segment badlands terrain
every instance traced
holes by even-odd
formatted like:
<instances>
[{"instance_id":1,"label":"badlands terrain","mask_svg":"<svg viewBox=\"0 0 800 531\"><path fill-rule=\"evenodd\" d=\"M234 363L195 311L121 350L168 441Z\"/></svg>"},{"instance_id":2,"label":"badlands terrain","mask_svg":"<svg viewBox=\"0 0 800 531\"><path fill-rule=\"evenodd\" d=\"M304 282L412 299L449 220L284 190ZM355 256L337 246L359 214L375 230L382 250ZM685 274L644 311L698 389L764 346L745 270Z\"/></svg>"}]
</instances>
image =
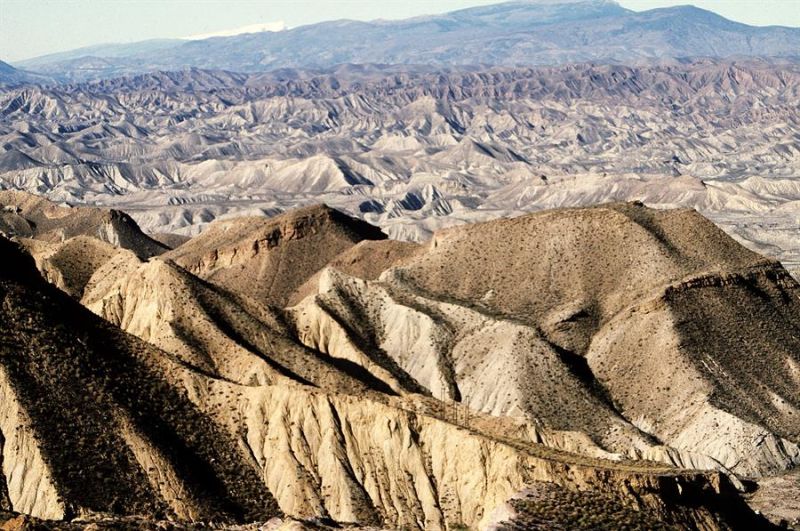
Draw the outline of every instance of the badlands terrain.
<instances>
[{"instance_id":1,"label":"badlands terrain","mask_svg":"<svg viewBox=\"0 0 800 531\"><path fill-rule=\"evenodd\" d=\"M688 5L634 12L608 0L523 0L404 20L340 21L196 40L170 39L93 46L9 64L0 60L0 525L4 529L386 529L418 530L681 529L704 530L800 528L800 28L748 26Z\"/></svg>"},{"instance_id":2,"label":"badlands terrain","mask_svg":"<svg viewBox=\"0 0 800 531\"><path fill-rule=\"evenodd\" d=\"M392 240L376 227L326 206L313 206L274 216L215 221L203 233L171 249L144 234L130 217L118 211L61 206L23 192L1 192L0 367L2 458L1 507L15 525L36 524L32 518L135 527L160 521L309 526L313 529L341 524L399 529L548 529L557 524L578 528L758 529L798 520L796 505L771 495L800 461L800 286L778 262L749 251L692 209L655 210L638 203L612 203L589 208L560 209L440 230L425 245Z\"/></svg>"},{"instance_id":3,"label":"badlands terrain","mask_svg":"<svg viewBox=\"0 0 800 531\"><path fill-rule=\"evenodd\" d=\"M153 74L74 85L25 86L0 90L0 187L44 194L55 201L109 206L126 211L146 232L193 236L215 219L245 215L271 216L291 208L322 202L379 226L392 238L425 242L436 229L467 222L487 220L547 208L639 200L653 207L694 207L749 248L782 261L791 272L800 269L799 103L800 71L796 63L773 60L685 60L647 66L578 65L511 69L496 67L434 70L430 67L344 65L325 72L286 69L260 75L198 70Z\"/></svg>"}]
</instances>

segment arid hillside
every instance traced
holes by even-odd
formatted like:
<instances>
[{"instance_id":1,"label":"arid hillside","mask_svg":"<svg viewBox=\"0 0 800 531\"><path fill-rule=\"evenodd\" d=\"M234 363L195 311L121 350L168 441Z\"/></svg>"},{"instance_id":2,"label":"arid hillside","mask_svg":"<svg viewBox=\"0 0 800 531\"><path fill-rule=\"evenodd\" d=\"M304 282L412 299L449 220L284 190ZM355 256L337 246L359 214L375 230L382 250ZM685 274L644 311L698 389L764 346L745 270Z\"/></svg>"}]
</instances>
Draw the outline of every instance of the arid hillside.
<instances>
[{"instance_id":1,"label":"arid hillside","mask_svg":"<svg viewBox=\"0 0 800 531\"><path fill-rule=\"evenodd\" d=\"M143 233L133 219L125 213L115 210L87 207L71 207L67 205L58 205L40 196L24 192L14 191L0 191L0 234L8 237L29 238L50 243L60 243L75 237L88 236L117 247L130 250L140 257L148 258L165 252L168 248Z\"/></svg>"},{"instance_id":2,"label":"arid hillside","mask_svg":"<svg viewBox=\"0 0 800 531\"><path fill-rule=\"evenodd\" d=\"M596 208L555 211L446 230L425 245L392 242L375 228L319 206L269 219L269 227L228 221L165 255L147 258L79 236L62 243L106 258L49 278L67 295L40 276L53 266L26 253L45 243L29 233L19 244L0 238L4 260L0 263L2 414L2 509L50 519L108 522L207 521L305 526L341 524L415 529L510 528L570 520L578 530L599 525L652 529L654 524L691 529L767 528L770 524L747 507L741 492L756 486L744 478L779 474L797 464L796 371L797 284L776 264L743 249L695 212L654 211L637 204L614 204ZM320 250L305 267L249 267L254 257L262 264L292 265L311 249ZM236 266L245 263L238 276L216 276L208 272ZM179 264L180 258L204 261L195 273ZM714 343L744 345L735 358ZM767 306L784 318L767 328ZM764 370L754 374L740 359L756 360ZM272 278L281 291L259 289L265 278ZM691 323L703 318L705 336Z\"/></svg>"},{"instance_id":3,"label":"arid hillside","mask_svg":"<svg viewBox=\"0 0 800 531\"><path fill-rule=\"evenodd\" d=\"M746 250L693 210L655 211L638 204L612 204L594 208L558 210L451 229L436 234L426 248L375 278L359 278L358 272L330 266L317 275L316 292L289 309L301 342L340 357L381 359L384 366L411 377L436 397L459 401L486 413L526 418L555 430L584 433L605 451L629 456L652 455L654 446L663 445L680 451L685 465L697 467L719 466L745 476L773 474L797 465L800 460L800 379L800 344L796 333L800 322L799 286L780 265Z\"/></svg>"},{"instance_id":4,"label":"arid hillside","mask_svg":"<svg viewBox=\"0 0 800 531\"><path fill-rule=\"evenodd\" d=\"M40 277L31 258L6 238L0 238L3 260L0 269L0 296L2 300L0 372L2 459L4 474L1 498L16 511L53 519L69 519L89 513L144 514L159 518L245 522L279 515L279 509L246 455L240 451L235 439L199 409L169 374L180 369L163 351L126 333L94 315Z\"/></svg>"},{"instance_id":5,"label":"arid hillside","mask_svg":"<svg viewBox=\"0 0 800 531\"><path fill-rule=\"evenodd\" d=\"M173 251L164 255L164 259L172 260L188 271L232 290L241 292L278 306L283 306L292 292L338 255L362 240L379 240L387 238L377 227L324 206L314 206L292 211L285 215L274 218L238 218L231 221L218 223Z\"/></svg>"}]
</instances>

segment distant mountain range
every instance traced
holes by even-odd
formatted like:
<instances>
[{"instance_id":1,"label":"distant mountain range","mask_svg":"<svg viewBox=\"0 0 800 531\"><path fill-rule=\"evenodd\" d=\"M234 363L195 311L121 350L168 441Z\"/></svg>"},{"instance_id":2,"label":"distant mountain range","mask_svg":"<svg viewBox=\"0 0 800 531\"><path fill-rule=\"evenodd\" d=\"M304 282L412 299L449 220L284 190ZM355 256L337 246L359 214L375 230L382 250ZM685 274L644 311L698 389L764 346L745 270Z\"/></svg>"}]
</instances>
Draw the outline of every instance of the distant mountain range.
<instances>
[{"instance_id":1,"label":"distant mountain range","mask_svg":"<svg viewBox=\"0 0 800 531\"><path fill-rule=\"evenodd\" d=\"M40 75L16 68L0 60L0 87L7 86L14 86L27 84L48 83L53 82L54 80L45 76Z\"/></svg>"},{"instance_id":2,"label":"distant mountain range","mask_svg":"<svg viewBox=\"0 0 800 531\"><path fill-rule=\"evenodd\" d=\"M623 8L611 0L526 0L466 9L440 15L391 21L379 20L368 22L342 20L320 23L277 32L263 32L198 40L154 40L128 44L100 45L23 61L16 66L63 81L84 81L158 70L173 70L194 67L246 72L258 72L286 68L327 68L337 64L352 63L451 65L495 65L512 66L556 64L578 62L616 62L635 63L672 58L695 57L775 57L796 58L800 56L800 28L778 27L756 27L731 21L711 12L687 5L639 12Z\"/></svg>"}]
</instances>

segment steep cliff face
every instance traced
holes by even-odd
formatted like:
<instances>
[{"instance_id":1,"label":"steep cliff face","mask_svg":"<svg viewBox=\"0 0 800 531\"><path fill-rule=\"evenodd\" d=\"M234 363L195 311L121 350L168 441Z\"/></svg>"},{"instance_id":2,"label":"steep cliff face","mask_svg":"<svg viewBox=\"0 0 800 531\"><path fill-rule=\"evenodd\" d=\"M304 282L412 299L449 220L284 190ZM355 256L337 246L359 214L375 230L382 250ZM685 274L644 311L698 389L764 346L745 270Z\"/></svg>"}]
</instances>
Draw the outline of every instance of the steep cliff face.
<instances>
[{"instance_id":1,"label":"steep cliff face","mask_svg":"<svg viewBox=\"0 0 800 531\"><path fill-rule=\"evenodd\" d=\"M668 467L651 464L605 461L560 451L521 439L505 439L494 429L485 430L496 421L479 415L457 421L436 407L436 401L397 399L373 401L368 398L321 392L307 387L275 385L242 388L223 381L204 382L204 376L183 375L192 400L238 432L260 466L263 478L285 513L298 518L329 517L336 521L416 529L443 529L463 525L481 529L492 521L494 510L526 486L539 483L560 486L579 496L604 493L619 504L670 524L692 529L717 529L735 525L730 516L737 513L757 527L762 523L745 508L732 485L720 474L684 473ZM234 400L237 407L218 407Z\"/></svg>"},{"instance_id":2,"label":"steep cliff face","mask_svg":"<svg viewBox=\"0 0 800 531\"><path fill-rule=\"evenodd\" d=\"M4 368L0 368L0 440L2 444L2 457L3 487L0 497L4 500L4 510L13 508L17 511L50 519L62 519L65 515L65 507L57 492L28 419L15 394Z\"/></svg>"}]
</instances>

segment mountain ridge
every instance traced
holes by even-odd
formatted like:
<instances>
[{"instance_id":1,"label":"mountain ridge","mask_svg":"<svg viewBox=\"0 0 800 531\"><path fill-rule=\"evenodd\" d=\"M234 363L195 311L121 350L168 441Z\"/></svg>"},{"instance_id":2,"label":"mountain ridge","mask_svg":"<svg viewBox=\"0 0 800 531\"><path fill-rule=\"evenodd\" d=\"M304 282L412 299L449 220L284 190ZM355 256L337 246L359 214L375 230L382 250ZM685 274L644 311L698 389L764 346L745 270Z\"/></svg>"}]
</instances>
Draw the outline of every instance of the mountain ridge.
<instances>
[{"instance_id":1,"label":"mountain ridge","mask_svg":"<svg viewBox=\"0 0 800 531\"><path fill-rule=\"evenodd\" d=\"M21 61L21 66L67 81L108 78L133 73L156 70L174 70L189 67L214 68L245 72L267 71L283 68L327 68L344 63L389 63L396 64L533 66L580 62L641 62L667 57L687 57L776 56L797 58L800 47L800 29L779 26L757 27L731 21L700 8L681 6L635 12L603 0L587 0L578 2L509 2L396 21L369 21L339 20L303 26L280 32L267 32L195 41L151 41L129 45L90 48L83 57L80 51Z\"/></svg>"}]
</instances>

